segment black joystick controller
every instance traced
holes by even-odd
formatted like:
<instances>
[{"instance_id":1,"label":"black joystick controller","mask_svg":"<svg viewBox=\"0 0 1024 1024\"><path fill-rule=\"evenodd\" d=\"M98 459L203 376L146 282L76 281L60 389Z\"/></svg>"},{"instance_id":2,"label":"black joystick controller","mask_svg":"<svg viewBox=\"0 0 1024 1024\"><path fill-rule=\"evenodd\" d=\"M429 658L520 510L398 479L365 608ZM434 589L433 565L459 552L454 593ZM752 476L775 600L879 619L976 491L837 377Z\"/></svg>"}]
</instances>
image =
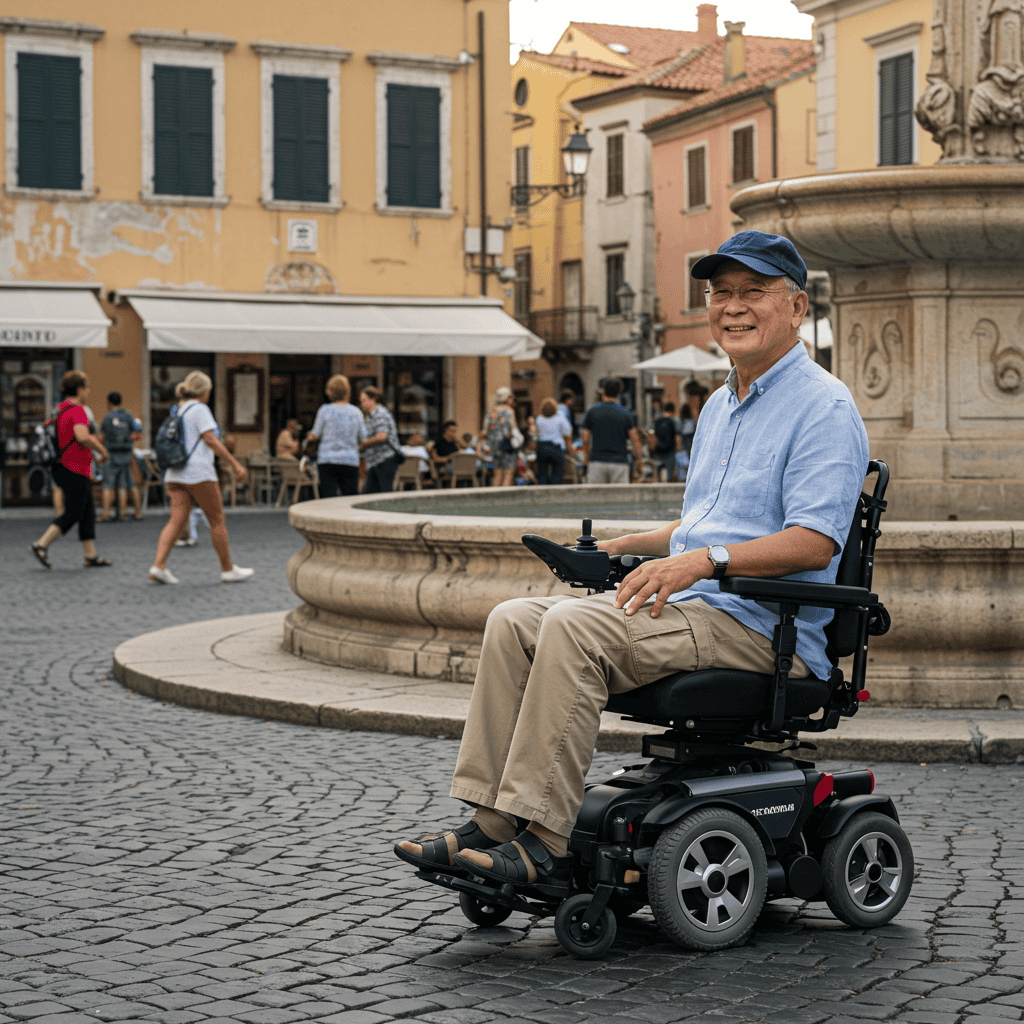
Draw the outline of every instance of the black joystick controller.
<instances>
[{"instance_id":1,"label":"black joystick controller","mask_svg":"<svg viewBox=\"0 0 1024 1024\"><path fill-rule=\"evenodd\" d=\"M583 534L577 538L576 551L597 551L597 538L592 535L592 519L584 519L582 523Z\"/></svg>"}]
</instances>

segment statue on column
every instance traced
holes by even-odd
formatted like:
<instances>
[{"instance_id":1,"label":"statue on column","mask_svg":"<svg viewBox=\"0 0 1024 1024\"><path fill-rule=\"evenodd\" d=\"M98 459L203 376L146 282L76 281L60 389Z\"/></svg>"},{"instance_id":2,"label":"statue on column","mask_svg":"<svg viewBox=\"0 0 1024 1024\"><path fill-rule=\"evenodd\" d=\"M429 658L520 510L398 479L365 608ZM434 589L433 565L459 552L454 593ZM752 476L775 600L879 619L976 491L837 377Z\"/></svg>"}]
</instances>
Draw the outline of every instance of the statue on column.
<instances>
[{"instance_id":1,"label":"statue on column","mask_svg":"<svg viewBox=\"0 0 1024 1024\"><path fill-rule=\"evenodd\" d=\"M980 73L978 85L973 90L967 112L967 127L971 134L974 151L979 156L1011 156L1018 161L1024 160L1024 56L1022 49L1024 14L1024 0L989 0L984 30L978 40L983 57L987 48L988 66ZM992 129L1002 129L1013 139L1009 146L993 146Z\"/></svg>"}]
</instances>

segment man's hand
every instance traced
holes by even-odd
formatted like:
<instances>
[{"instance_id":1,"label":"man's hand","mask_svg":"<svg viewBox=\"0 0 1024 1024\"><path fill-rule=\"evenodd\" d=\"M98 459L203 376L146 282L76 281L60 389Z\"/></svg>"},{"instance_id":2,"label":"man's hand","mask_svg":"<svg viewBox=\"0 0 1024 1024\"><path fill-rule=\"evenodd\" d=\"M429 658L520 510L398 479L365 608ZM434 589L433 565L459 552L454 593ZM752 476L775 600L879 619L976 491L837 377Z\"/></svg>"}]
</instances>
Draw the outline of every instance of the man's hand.
<instances>
[{"instance_id":1,"label":"man's hand","mask_svg":"<svg viewBox=\"0 0 1024 1024\"><path fill-rule=\"evenodd\" d=\"M655 594L656 598L651 611L651 618L657 618L671 594L689 589L697 580L710 578L714 565L708 560L706 548L695 551L643 563L626 577L617 589L615 601L615 608L625 608L626 615L632 616Z\"/></svg>"}]
</instances>

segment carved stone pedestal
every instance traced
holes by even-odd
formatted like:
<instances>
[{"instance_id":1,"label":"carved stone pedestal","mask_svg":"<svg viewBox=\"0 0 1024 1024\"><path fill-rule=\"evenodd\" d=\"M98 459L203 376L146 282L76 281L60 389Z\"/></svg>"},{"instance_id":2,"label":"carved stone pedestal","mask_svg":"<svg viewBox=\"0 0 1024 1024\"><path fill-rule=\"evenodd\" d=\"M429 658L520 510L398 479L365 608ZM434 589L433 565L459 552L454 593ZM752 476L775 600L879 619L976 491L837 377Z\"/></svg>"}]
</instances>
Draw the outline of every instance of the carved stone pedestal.
<instances>
[{"instance_id":1,"label":"carved stone pedestal","mask_svg":"<svg viewBox=\"0 0 1024 1024\"><path fill-rule=\"evenodd\" d=\"M824 175L754 186L737 194L732 205L747 227L789 236L811 268L831 271L834 335L833 370L851 389L868 429L872 455L889 463L894 477L889 489L890 518L908 520L1020 520L1024 506L1024 166L975 164Z\"/></svg>"}]
</instances>

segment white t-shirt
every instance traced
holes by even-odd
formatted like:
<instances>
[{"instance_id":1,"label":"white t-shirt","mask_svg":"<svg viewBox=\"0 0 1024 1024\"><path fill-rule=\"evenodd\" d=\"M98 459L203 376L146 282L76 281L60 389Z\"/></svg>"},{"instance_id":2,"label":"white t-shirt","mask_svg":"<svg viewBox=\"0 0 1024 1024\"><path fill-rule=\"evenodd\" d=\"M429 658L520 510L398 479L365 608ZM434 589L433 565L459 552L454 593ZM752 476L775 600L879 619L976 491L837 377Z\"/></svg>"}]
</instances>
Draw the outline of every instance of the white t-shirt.
<instances>
[{"instance_id":1,"label":"white t-shirt","mask_svg":"<svg viewBox=\"0 0 1024 1024\"><path fill-rule=\"evenodd\" d=\"M169 468L165 471L164 481L185 484L196 484L201 482L218 480L215 464L215 456L213 451L202 439L202 433L212 430L219 436L219 431L214 417L206 404L193 399L179 405L179 413L184 427L183 436L185 450L191 454L185 466L179 469Z\"/></svg>"}]
</instances>

